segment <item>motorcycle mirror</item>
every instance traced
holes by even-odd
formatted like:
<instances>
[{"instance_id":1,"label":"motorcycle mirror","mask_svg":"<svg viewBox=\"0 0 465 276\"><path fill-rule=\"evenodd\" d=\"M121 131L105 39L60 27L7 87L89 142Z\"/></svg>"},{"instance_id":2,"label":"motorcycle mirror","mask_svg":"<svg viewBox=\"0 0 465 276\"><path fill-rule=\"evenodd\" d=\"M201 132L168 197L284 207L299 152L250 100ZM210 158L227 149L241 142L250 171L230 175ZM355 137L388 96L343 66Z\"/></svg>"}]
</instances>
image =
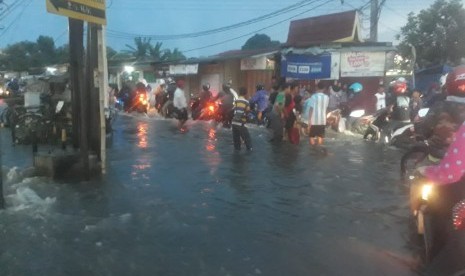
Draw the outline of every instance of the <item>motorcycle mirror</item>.
<instances>
[{"instance_id":1,"label":"motorcycle mirror","mask_svg":"<svg viewBox=\"0 0 465 276\"><path fill-rule=\"evenodd\" d=\"M59 113L62 109L64 105L64 101L59 101L56 106L56 108L55 113Z\"/></svg>"},{"instance_id":2,"label":"motorcycle mirror","mask_svg":"<svg viewBox=\"0 0 465 276\"><path fill-rule=\"evenodd\" d=\"M423 108L418 111L418 116L421 118L425 117L429 111L429 108Z\"/></svg>"},{"instance_id":3,"label":"motorcycle mirror","mask_svg":"<svg viewBox=\"0 0 465 276\"><path fill-rule=\"evenodd\" d=\"M357 118L359 118L363 116L364 114L365 116L365 110L355 110L350 113L350 117Z\"/></svg>"}]
</instances>

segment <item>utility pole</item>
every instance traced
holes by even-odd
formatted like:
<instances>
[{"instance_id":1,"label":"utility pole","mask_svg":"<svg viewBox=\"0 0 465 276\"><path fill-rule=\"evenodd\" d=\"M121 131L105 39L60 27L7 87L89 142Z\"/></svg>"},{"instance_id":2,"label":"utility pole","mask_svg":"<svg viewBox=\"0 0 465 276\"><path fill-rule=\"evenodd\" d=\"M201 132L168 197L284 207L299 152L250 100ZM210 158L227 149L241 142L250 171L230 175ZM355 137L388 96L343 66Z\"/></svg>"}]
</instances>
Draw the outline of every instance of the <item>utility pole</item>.
<instances>
[{"instance_id":1,"label":"utility pole","mask_svg":"<svg viewBox=\"0 0 465 276\"><path fill-rule=\"evenodd\" d=\"M379 17L380 11L379 13L380 6L378 2L378 0L371 0L370 27L370 41L375 42L377 42L378 38L378 25Z\"/></svg>"},{"instance_id":2,"label":"utility pole","mask_svg":"<svg viewBox=\"0 0 465 276\"><path fill-rule=\"evenodd\" d=\"M70 40L70 71L72 89L73 111L73 132L78 129L80 133L73 133L73 139L79 138L79 146L81 158L82 171L82 175L85 180L89 180L89 156L88 152L89 148L88 143L88 103L87 90L85 85L84 70L84 45L83 40L84 22L80 20L69 18ZM74 125L74 123L78 123L78 127Z\"/></svg>"},{"instance_id":3,"label":"utility pole","mask_svg":"<svg viewBox=\"0 0 465 276\"><path fill-rule=\"evenodd\" d=\"M4 203L3 186L3 177L2 160L2 151L1 153L2 146L2 142L1 135L2 135L0 132L0 209L4 209Z\"/></svg>"}]
</instances>

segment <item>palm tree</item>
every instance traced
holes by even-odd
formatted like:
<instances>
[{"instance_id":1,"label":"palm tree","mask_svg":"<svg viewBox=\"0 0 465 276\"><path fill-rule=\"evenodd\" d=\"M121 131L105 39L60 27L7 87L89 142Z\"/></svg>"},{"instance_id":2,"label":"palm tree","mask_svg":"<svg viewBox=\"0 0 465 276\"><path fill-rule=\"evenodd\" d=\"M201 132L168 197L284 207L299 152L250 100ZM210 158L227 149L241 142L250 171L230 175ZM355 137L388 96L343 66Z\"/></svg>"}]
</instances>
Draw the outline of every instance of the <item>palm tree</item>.
<instances>
[{"instance_id":1,"label":"palm tree","mask_svg":"<svg viewBox=\"0 0 465 276\"><path fill-rule=\"evenodd\" d=\"M124 50L124 52L132 54L137 60L143 60L149 57L152 46L150 42L152 41L150 40L152 39L148 38L137 37L134 39L135 47L131 45L127 44L126 45L127 48L129 48L128 50Z\"/></svg>"},{"instance_id":2,"label":"palm tree","mask_svg":"<svg viewBox=\"0 0 465 276\"><path fill-rule=\"evenodd\" d=\"M162 46L162 42L157 42L153 47L152 44L149 50L149 56L157 61L163 60L162 59L162 52L163 52L161 48Z\"/></svg>"},{"instance_id":3,"label":"palm tree","mask_svg":"<svg viewBox=\"0 0 465 276\"><path fill-rule=\"evenodd\" d=\"M166 49L163 54L162 59L164 61L174 61L185 60L186 58L178 48L174 48L172 52L170 49Z\"/></svg>"}]
</instances>

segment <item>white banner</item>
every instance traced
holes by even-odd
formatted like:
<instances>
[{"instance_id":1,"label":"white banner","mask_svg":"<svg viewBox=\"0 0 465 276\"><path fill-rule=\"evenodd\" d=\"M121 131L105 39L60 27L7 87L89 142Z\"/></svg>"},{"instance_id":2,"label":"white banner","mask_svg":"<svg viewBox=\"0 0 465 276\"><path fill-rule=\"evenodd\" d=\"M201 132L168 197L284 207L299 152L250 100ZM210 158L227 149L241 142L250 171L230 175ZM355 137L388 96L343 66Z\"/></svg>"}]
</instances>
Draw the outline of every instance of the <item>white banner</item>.
<instances>
[{"instance_id":1,"label":"white banner","mask_svg":"<svg viewBox=\"0 0 465 276\"><path fill-rule=\"evenodd\" d=\"M184 75L197 74L198 72L198 64L190 64L186 65L170 65L169 70L170 75Z\"/></svg>"},{"instance_id":2,"label":"white banner","mask_svg":"<svg viewBox=\"0 0 465 276\"><path fill-rule=\"evenodd\" d=\"M261 56L263 57L241 59L241 70L245 71L246 70L273 70L275 65L274 61L269 59L265 56Z\"/></svg>"},{"instance_id":3,"label":"white banner","mask_svg":"<svg viewBox=\"0 0 465 276\"><path fill-rule=\"evenodd\" d=\"M385 72L385 64L386 56L385 52L348 52L344 53L341 53L341 77L356 77L379 76L384 76Z\"/></svg>"}]
</instances>

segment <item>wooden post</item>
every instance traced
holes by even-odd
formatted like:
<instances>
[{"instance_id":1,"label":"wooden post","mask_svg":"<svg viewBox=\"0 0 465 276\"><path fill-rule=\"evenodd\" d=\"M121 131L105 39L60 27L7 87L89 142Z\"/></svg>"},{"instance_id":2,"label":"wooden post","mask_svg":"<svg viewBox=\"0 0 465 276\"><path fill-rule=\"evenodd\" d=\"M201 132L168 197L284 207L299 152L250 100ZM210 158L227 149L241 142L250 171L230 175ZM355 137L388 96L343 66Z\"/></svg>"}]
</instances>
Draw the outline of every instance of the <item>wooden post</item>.
<instances>
[{"instance_id":1,"label":"wooden post","mask_svg":"<svg viewBox=\"0 0 465 276\"><path fill-rule=\"evenodd\" d=\"M98 72L98 46L97 31L99 27L98 25L92 23L88 23L87 54L87 58L86 71L87 75L88 117L89 131L88 135L89 139L89 148L92 152L97 154L100 159L100 130L99 111Z\"/></svg>"},{"instance_id":2,"label":"wooden post","mask_svg":"<svg viewBox=\"0 0 465 276\"><path fill-rule=\"evenodd\" d=\"M69 18L69 40L70 62L70 76L72 107L72 139L73 147L75 150L79 148L80 144L80 134L81 103L80 99L82 86L83 74L83 65L82 61L84 57L83 48L83 21L75 19Z\"/></svg>"},{"instance_id":3,"label":"wooden post","mask_svg":"<svg viewBox=\"0 0 465 276\"><path fill-rule=\"evenodd\" d=\"M80 144L81 161L83 172L83 177L86 181L90 179L89 158L89 139L88 135L89 125L89 106L88 87L86 84L85 80L90 78L86 70L86 74L85 78L83 73L79 74L80 96ZM84 60L84 54L80 60L80 65L82 65L82 61ZM82 66L80 66L81 70L82 72Z\"/></svg>"},{"instance_id":4,"label":"wooden post","mask_svg":"<svg viewBox=\"0 0 465 276\"><path fill-rule=\"evenodd\" d=\"M4 209L5 205L4 203L3 186L3 177L2 160L2 154L1 150L3 145L2 146L1 132L0 135L0 209Z\"/></svg>"},{"instance_id":5,"label":"wooden post","mask_svg":"<svg viewBox=\"0 0 465 276\"><path fill-rule=\"evenodd\" d=\"M102 174L105 174L106 170L106 127L105 108L109 108L108 97L108 73L107 58L106 49L105 28L103 25L98 31L98 56L99 64L98 62L99 74L99 85L100 91L99 95L100 125L100 133L101 137L100 142L100 154L101 166Z\"/></svg>"}]
</instances>

